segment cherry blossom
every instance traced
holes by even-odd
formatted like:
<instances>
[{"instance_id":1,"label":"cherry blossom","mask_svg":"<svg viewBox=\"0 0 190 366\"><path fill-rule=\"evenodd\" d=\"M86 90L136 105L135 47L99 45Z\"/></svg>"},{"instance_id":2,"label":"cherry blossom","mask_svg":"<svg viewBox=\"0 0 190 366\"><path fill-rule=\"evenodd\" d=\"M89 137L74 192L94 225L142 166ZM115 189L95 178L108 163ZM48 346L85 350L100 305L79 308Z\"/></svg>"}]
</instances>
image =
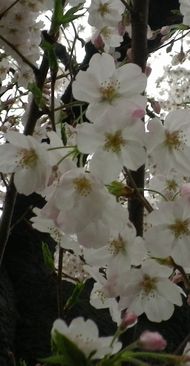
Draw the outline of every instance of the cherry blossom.
<instances>
[{"instance_id":1,"label":"cherry blossom","mask_svg":"<svg viewBox=\"0 0 190 366\"><path fill-rule=\"evenodd\" d=\"M184 294L182 289L170 281L168 278L171 273L171 269L165 267L158 264L152 260L147 260L142 266L141 268L134 268L126 274L125 285L123 282L123 290L120 295L120 308L123 309L127 308L129 311L133 311L137 315L141 315L144 311L149 320L156 322L169 319L174 311L174 304L180 306L182 305L182 301L181 294Z\"/></svg>"},{"instance_id":2,"label":"cherry blossom","mask_svg":"<svg viewBox=\"0 0 190 366\"><path fill-rule=\"evenodd\" d=\"M6 134L6 138L10 142L0 146L1 161L0 162L0 171L3 173L14 173L14 183L18 192L23 194L28 195L34 192L38 192L43 190L47 183L50 173L50 164L47 151L45 147L37 141L31 136L26 136L16 132L10 131Z\"/></svg>"},{"instance_id":3,"label":"cherry blossom","mask_svg":"<svg viewBox=\"0 0 190 366\"><path fill-rule=\"evenodd\" d=\"M121 342L114 342L113 346L110 346L113 337L99 337L98 333L98 329L95 323L90 319L85 320L81 317L73 319L69 326L62 320L60 319L55 320L52 330L53 339L56 332L62 334L75 343L78 348L88 357L93 353L92 359L98 359L102 358L109 353L113 354L119 351L121 347Z\"/></svg>"},{"instance_id":4,"label":"cherry blossom","mask_svg":"<svg viewBox=\"0 0 190 366\"><path fill-rule=\"evenodd\" d=\"M116 69L113 57L108 54L104 53L101 55L96 53L91 59L87 71L80 70L76 77L76 79L73 83L73 94L76 99L89 103L86 113L86 116L92 121L97 120L105 114L105 112L110 112L115 119L117 119L121 112L126 113L126 119L134 113L138 109L145 109L146 102L146 98L141 95L146 86L146 77L142 72L139 66L131 63L122 66Z\"/></svg>"},{"instance_id":5,"label":"cherry blossom","mask_svg":"<svg viewBox=\"0 0 190 366\"><path fill-rule=\"evenodd\" d=\"M110 116L102 119L102 126L100 119L98 125L94 124L84 123L77 128L78 133L77 136L77 144L80 151L84 153L94 153L94 154L90 161L90 170L107 184L117 178L123 167L124 166L132 170L137 170L145 161L146 154L145 149L143 146L144 128L143 123L139 120L130 124L126 125L126 121L125 116L117 122Z\"/></svg>"},{"instance_id":6,"label":"cherry blossom","mask_svg":"<svg viewBox=\"0 0 190 366\"><path fill-rule=\"evenodd\" d=\"M92 265L103 267L108 266L112 267L114 265L118 266L118 268L123 266L124 267L130 269L131 265L139 265L145 257L146 253L144 243L142 238L136 236L136 232L131 223L131 228L126 226L123 230L119 231L115 231L111 230L111 234L107 243L102 247L98 249L92 249L84 251L84 255L86 262Z\"/></svg>"},{"instance_id":7,"label":"cherry blossom","mask_svg":"<svg viewBox=\"0 0 190 366\"><path fill-rule=\"evenodd\" d=\"M48 202L43 209L44 214L48 217L52 217L52 212L56 212L54 218L56 220L56 224L66 233L75 233L79 232L87 226L91 222L98 217L100 217L106 203L109 198L109 195L104 186L95 176L90 173L85 172L83 168L76 168L71 170L70 170L63 174L55 191Z\"/></svg>"},{"instance_id":8,"label":"cherry blossom","mask_svg":"<svg viewBox=\"0 0 190 366\"><path fill-rule=\"evenodd\" d=\"M189 121L190 115L190 111L181 110L177 110L169 113L166 118L164 124L157 118L155 118L148 123L148 131L149 129L147 148L151 159L157 170L163 174L173 169L177 170L185 175L189 175L190 171L190 127Z\"/></svg>"},{"instance_id":9,"label":"cherry blossom","mask_svg":"<svg viewBox=\"0 0 190 366\"><path fill-rule=\"evenodd\" d=\"M188 201L181 198L177 199L179 200L168 202L163 202L158 205L159 209L154 211L148 215L147 220L152 226L146 233L146 239L151 255L158 257L165 257L172 256L176 263L186 266L189 266L190 260L190 253L189 249L190 241L190 205Z\"/></svg>"},{"instance_id":10,"label":"cherry blossom","mask_svg":"<svg viewBox=\"0 0 190 366\"><path fill-rule=\"evenodd\" d=\"M121 20L121 16L125 9L124 6L121 1L115 0L93 0L88 10L89 14L88 23L98 29L100 29L104 26L116 26Z\"/></svg>"}]
</instances>

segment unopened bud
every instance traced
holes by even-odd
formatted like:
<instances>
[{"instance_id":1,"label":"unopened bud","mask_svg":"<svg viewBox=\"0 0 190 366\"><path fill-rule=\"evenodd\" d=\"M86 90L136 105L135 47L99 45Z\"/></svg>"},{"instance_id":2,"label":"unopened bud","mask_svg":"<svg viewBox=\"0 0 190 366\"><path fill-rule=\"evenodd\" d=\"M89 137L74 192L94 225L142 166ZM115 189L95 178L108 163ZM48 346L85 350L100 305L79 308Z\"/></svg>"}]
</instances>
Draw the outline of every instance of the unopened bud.
<instances>
[{"instance_id":1,"label":"unopened bud","mask_svg":"<svg viewBox=\"0 0 190 366\"><path fill-rule=\"evenodd\" d=\"M138 342L139 346L145 350L150 351L161 351L165 349L167 345L167 342L160 333L156 332L146 331L144 331L141 335Z\"/></svg>"},{"instance_id":2,"label":"unopened bud","mask_svg":"<svg viewBox=\"0 0 190 366\"><path fill-rule=\"evenodd\" d=\"M131 312L125 311L124 315L122 319L122 324L121 322L120 328L123 330L125 330L133 326L137 323L138 319L137 315L133 312Z\"/></svg>"}]
</instances>

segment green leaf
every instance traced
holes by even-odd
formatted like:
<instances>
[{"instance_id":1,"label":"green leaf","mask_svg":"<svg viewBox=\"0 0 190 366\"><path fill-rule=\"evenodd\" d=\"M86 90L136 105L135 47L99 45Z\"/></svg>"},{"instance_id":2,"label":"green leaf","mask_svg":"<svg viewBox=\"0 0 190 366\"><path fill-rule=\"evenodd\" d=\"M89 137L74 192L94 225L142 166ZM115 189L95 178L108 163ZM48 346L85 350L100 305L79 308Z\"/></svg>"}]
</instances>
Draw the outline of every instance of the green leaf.
<instances>
[{"instance_id":1,"label":"green leaf","mask_svg":"<svg viewBox=\"0 0 190 366\"><path fill-rule=\"evenodd\" d=\"M76 19L84 15L82 14L84 13L80 14L76 14L80 9L81 11L81 7L82 3L78 4L80 5L70 8L62 17L61 19L60 17L60 25L63 25L65 27L71 22Z\"/></svg>"},{"instance_id":2,"label":"green leaf","mask_svg":"<svg viewBox=\"0 0 190 366\"><path fill-rule=\"evenodd\" d=\"M69 298L67 301L65 306L64 309L65 310L71 309L78 301L81 293L83 291L85 284L81 282L76 284L71 296Z\"/></svg>"},{"instance_id":3,"label":"green leaf","mask_svg":"<svg viewBox=\"0 0 190 366\"><path fill-rule=\"evenodd\" d=\"M37 85L36 83L29 83L28 86L29 91L31 91L33 95L35 102L39 108L41 108L45 107L45 101L43 96L42 91Z\"/></svg>"},{"instance_id":4,"label":"green leaf","mask_svg":"<svg viewBox=\"0 0 190 366\"><path fill-rule=\"evenodd\" d=\"M42 242L42 249L43 259L46 266L52 271L56 270L55 269L54 263L54 259L52 254L49 249L48 245L46 243Z\"/></svg>"}]
</instances>

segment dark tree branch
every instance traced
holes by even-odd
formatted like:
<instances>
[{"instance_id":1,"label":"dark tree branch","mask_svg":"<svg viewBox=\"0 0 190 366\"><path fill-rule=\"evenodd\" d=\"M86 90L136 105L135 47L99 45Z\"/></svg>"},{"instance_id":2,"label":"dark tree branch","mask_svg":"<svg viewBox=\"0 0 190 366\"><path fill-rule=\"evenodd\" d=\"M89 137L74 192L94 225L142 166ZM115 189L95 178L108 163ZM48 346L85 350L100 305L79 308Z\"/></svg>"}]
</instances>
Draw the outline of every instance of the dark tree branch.
<instances>
[{"instance_id":1,"label":"dark tree branch","mask_svg":"<svg viewBox=\"0 0 190 366\"><path fill-rule=\"evenodd\" d=\"M143 72L145 72L148 51L147 46L147 30L148 18L149 0L134 0L133 5L133 10L131 14L132 30L132 61L141 67ZM143 235L143 214L144 208L142 202L138 198L131 198L129 201L129 217L135 226L137 231L137 235ZM145 167L141 166L136 172L131 172L131 175L135 183L137 188L144 187Z\"/></svg>"}]
</instances>

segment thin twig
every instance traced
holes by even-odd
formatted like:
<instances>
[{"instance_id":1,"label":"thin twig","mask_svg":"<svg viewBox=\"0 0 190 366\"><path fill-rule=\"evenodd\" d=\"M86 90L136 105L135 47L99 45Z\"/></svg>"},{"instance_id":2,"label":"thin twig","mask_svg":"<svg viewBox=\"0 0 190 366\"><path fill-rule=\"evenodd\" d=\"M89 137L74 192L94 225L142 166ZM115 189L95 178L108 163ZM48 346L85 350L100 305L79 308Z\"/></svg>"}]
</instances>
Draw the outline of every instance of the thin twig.
<instances>
[{"instance_id":1,"label":"thin twig","mask_svg":"<svg viewBox=\"0 0 190 366\"><path fill-rule=\"evenodd\" d=\"M7 6L9 7L5 9L0 15L0 21L3 17L4 16L5 16L8 11L20 1L21 0L16 0L9 6Z\"/></svg>"},{"instance_id":2,"label":"thin twig","mask_svg":"<svg viewBox=\"0 0 190 366\"><path fill-rule=\"evenodd\" d=\"M147 210L149 213L153 211L153 207L151 205L141 192L139 190L138 186L137 186L135 181L130 171L125 167L123 168L125 175L125 176L128 180L131 186L134 190L134 192L136 195L136 196L142 204Z\"/></svg>"},{"instance_id":3,"label":"thin twig","mask_svg":"<svg viewBox=\"0 0 190 366\"><path fill-rule=\"evenodd\" d=\"M35 75L38 71L38 68L29 61L15 46L5 38L1 35L0 34L0 39L10 47L22 60L25 64L27 64L33 71Z\"/></svg>"}]
</instances>

